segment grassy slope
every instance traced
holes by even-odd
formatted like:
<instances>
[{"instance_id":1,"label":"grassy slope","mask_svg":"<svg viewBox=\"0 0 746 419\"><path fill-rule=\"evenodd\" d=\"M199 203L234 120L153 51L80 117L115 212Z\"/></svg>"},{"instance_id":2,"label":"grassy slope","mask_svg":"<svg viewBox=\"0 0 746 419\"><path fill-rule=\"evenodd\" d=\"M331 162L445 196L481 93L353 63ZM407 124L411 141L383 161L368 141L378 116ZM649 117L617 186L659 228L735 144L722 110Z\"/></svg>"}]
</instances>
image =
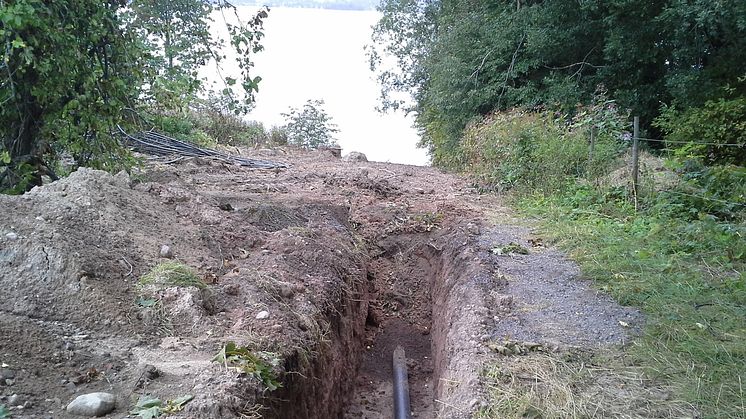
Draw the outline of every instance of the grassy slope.
<instances>
[{"instance_id":1,"label":"grassy slope","mask_svg":"<svg viewBox=\"0 0 746 419\"><path fill-rule=\"evenodd\" d=\"M580 264L585 275L596 280L600 288L608 292L623 304L641 307L648 316L648 324L644 334L625 350L628 358L645 370L648 376L663 380L673 386L677 396L692 404L704 417L721 418L745 418L746 354L746 265L743 257L746 244L746 227L742 224L725 224L706 217L700 220L687 221L650 214L636 214L624 205L616 205L613 212L607 208L580 207L575 203L559 197L529 196L517 200L516 205L523 214L537 218L545 234L552 238Z\"/></svg>"}]
</instances>

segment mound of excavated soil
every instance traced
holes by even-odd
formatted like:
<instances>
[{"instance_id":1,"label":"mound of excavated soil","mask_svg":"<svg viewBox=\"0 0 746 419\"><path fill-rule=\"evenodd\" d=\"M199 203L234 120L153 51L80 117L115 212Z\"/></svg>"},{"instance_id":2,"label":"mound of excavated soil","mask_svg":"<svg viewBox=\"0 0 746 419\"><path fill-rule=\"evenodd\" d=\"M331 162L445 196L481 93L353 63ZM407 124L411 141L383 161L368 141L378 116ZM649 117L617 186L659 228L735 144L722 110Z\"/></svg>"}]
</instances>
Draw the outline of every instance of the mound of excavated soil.
<instances>
[{"instance_id":1,"label":"mound of excavated soil","mask_svg":"<svg viewBox=\"0 0 746 419\"><path fill-rule=\"evenodd\" d=\"M500 209L497 199L477 196L461 179L430 168L363 162L344 162L324 154L292 152L282 157L292 168L279 171L257 171L199 159L183 160L172 166L153 162L135 181L125 174L112 175L87 169L18 197L0 196L0 404L8 405L14 418L66 418L65 405L78 395L101 391L115 394L118 403L109 417L125 417L140 396L151 395L166 400L189 394L195 398L172 417L196 418L265 417L274 418L391 417L390 355L396 345L404 346L409 364L411 397L415 417L468 417L483 404L484 391L480 375L485 364L508 359L492 350L495 340L535 341L560 351L565 346L595 347L619 344L629 331L618 323L641 324L638 313L619 307L578 280L574 266L552 251L515 258L491 254L490 249L507 241L526 241L527 232L491 226L484 215ZM139 279L168 257L193 269L205 287L171 284L139 286ZM243 374L211 360L229 340L246 347L262 360L253 374ZM267 377L275 376L282 388L267 390Z\"/></svg>"}]
</instances>

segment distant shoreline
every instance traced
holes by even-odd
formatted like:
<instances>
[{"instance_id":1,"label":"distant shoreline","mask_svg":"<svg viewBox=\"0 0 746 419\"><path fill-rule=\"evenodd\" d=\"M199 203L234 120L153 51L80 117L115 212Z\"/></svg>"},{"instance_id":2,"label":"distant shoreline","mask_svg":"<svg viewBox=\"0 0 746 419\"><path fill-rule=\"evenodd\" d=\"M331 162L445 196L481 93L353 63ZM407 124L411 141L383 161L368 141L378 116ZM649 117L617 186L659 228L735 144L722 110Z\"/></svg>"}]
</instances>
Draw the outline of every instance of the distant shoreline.
<instances>
[{"instance_id":1,"label":"distant shoreline","mask_svg":"<svg viewBox=\"0 0 746 419\"><path fill-rule=\"evenodd\" d=\"M315 9L334 10L363 11L375 11L379 1L377 0L332 0L328 1L318 0L269 0L265 1L257 0L240 0L232 2L235 6L252 6L259 7L263 6L274 7L299 8Z\"/></svg>"}]
</instances>

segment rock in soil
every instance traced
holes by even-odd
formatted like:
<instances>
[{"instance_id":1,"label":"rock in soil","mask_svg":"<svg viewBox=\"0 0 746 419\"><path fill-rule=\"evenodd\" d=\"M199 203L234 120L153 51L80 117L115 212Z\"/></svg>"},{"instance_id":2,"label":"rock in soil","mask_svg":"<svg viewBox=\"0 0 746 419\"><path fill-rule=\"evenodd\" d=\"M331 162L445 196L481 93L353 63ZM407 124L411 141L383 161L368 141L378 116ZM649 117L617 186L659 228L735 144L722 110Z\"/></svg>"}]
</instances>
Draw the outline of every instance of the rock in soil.
<instances>
[{"instance_id":1,"label":"rock in soil","mask_svg":"<svg viewBox=\"0 0 746 419\"><path fill-rule=\"evenodd\" d=\"M91 393L79 396L70 403L66 409L68 413L79 416L94 417L102 416L114 410L116 401L116 397L110 393L100 392L95 393Z\"/></svg>"},{"instance_id":2,"label":"rock in soil","mask_svg":"<svg viewBox=\"0 0 746 419\"><path fill-rule=\"evenodd\" d=\"M269 318L270 314L268 311L261 311L256 315L256 319L262 320L265 319Z\"/></svg>"},{"instance_id":3,"label":"rock in soil","mask_svg":"<svg viewBox=\"0 0 746 419\"><path fill-rule=\"evenodd\" d=\"M368 160L366 155L362 153L353 151L348 154L344 156L342 160L346 162L367 162Z\"/></svg>"},{"instance_id":4,"label":"rock in soil","mask_svg":"<svg viewBox=\"0 0 746 419\"><path fill-rule=\"evenodd\" d=\"M15 377L15 371L14 371L10 369L2 368L4 369L0 369L0 381L3 381L7 379L14 379Z\"/></svg>"},{"instance_id":5,"label":"rock in soil","mask_svg":"<svg viewBox=\"0 0 746 419\"><path fill-rule=\"evenodd\" d=\"M163 258L173 258L173 252L169 246L167 245L162 245L160 251L160 256Z\"/></svg>"},{"instance_id":6,"label":"rock in soil","mask_svg":"<svg viewBox=\"0 0 746 419\"><path fill-rule=\"evenodd\" d=\"M8 397L7 401L9 406L14 406L21 405L23 404L23 400L21 398L18 394L12 394L12 395Z\"/></svg>"}]
</instances>

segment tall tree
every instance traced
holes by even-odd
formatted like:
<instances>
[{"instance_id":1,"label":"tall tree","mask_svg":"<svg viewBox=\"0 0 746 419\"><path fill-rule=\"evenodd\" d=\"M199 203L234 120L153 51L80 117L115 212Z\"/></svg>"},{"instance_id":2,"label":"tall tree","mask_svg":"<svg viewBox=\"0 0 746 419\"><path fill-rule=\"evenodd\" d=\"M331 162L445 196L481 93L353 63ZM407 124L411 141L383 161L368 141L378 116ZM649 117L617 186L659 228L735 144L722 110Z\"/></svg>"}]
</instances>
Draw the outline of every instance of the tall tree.
<instances>
[{"instance_id":1,"label":"tall tree","mask_svg":"<svg viewBox=\"0 0 746 419\"><path fill-rule=\"evenodd\" d=\"M401 92L408 93L414 102L408 109L417 112L417 122L437 164L457 164L460 134L470 120L493 110L522 106L552 107L571 112L577 103L588 103L601 83L622 107L631 109L649 124L659 114L662 103L676 102L685 107L698 106L723 94L723 88L728 87L731 95L744 95L742 62L746 62L746 1L669 0L656 2L641 0L522 0L514 1L442 0L384 0L380 8L383 16L374 29L371 67L378 72L384 98L400 98ZM381 58L386 53L393 54L399 65L395 68L385 68L386 60Z\"/></svg>"}]
</instances>

